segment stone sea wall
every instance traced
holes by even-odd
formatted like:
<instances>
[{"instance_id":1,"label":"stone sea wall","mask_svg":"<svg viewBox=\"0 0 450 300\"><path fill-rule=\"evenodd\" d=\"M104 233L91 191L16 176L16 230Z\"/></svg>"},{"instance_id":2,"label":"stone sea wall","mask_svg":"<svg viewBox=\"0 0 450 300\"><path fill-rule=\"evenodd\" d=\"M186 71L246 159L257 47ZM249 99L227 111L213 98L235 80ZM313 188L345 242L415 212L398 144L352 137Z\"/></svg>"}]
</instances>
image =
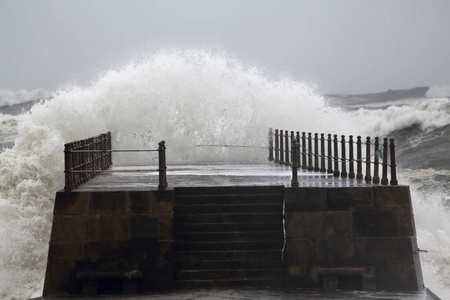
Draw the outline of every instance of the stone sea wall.
<instances>
[{"instance_id":1,"label":"stone sea wall","mask_svg":"<svg viewBox=\"0 0 450 300\"><path fill-rule=\"evenodd\" d=\"M284 255L279 267L286 269L286 276L280 277L288 288L417 291L423 287L409 186L374 186L356 187L313 187L281 188L285 204L285 240ZM174 202L175 188L164 190L103 191L57 191L43 296L48 298L73 295L130 294L173 289L176 265L174 255Z\"/></svg>"},{"instance_id":2,"label":"stone sea wall","mask_svg":"<svg viewBox=\"0 0 450 300\"><path fill-rule=\"evenodd\" d=\"M134 293L170 289L173 278L173 189L161 191L155 190L151 191L77 192L57 192L56 198L43 296L47 297L80 294Z\"/></svg>"},{"instance_id":3,"label":"stone sea wall","mask_svg":"<svg viewBox=\"0 0 450 300\"><path fill-rule=\"evenodd\" d=\"M371 186L367 187L312 188L285 188L286 255L288 278L288 286L308 288L332 288L374 290L418 290L424 287L421 273L409 187L405 186Z\"/></svg>"}]
</instances>

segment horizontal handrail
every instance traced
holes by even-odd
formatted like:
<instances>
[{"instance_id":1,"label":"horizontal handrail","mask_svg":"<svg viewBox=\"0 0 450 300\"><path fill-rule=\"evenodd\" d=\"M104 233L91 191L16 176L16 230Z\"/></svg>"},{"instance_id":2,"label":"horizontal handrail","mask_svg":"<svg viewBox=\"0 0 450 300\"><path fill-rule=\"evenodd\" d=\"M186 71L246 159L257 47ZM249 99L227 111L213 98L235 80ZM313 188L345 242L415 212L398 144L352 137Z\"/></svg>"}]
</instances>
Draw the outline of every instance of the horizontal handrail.
<instances>
[{"instance_id":1,"label":"horizontal handrail","mask_svg":"<svg viewBox=\"0 0 450 300\"><path fill-rule=\"evenodd\" d=\"M328 134L326 139L324 133L318 134L309 132L307 137L305 131L300 134L298 130L295 135L293 131L274 130L269 129L269 160L282 165L291 165L295 170L300 167L304 170L329 173L337 177L347 178L360 180L364 179L366 183L397 185L395 153L395 144L394 139L385 138L381 142L379 137L375 137L373 144L370 137L366 137L365 143L359 135L355 143L351 134L347 141L345 135L342 135L340 140L336 134L332 135ZM379 176L379 165L382 164L382 177ZM388 167L390 168L391 180L387 179ZM363 177L362 169L364 163L366 168L365 175ZM363 160L362 151L363 145L365 145L365 155ZM355 160L354 155L355 145L356 147L357 156ZM356 163L357 170L355 175L354 163ZM371 170L372 164L374 168L373 177ZM327 144L327 151L325 151L325 144ZM294 158L297 165L294 167ZM347 165L350 171L347 174Z\"/></svg>"},{"instance_id":2,"label":"horizontal handrail","mask_svg":"<svg viewBox=\"0 0 450 300\"><path fill-rule=\"evenodd\" d=\"M166 175L165 142L161 141L158 149L143 149L111 150L111 133L107 132L90 138L65 144L65 184L64 191L70 191L100 174L106 172L138 172L159 171L159 182L158 189L165 189L167 185ZM154 170L145 169L125 170L109 170L112 164L112 153L119 152L158 152L159 168Z\"/></svg>"},{"instance_id":3,"label":"horizontal handrail","mask_svg":"<svg viewBox=\"0 0 450 300\"><path fill-rule=\"evenodd\" d=\"M157 149L139 149L135 150L73 150L69 152L75 153L92 152L103 152L107 153L120 152L155 152L160 151Z\"/></svg>"}]
</instances>

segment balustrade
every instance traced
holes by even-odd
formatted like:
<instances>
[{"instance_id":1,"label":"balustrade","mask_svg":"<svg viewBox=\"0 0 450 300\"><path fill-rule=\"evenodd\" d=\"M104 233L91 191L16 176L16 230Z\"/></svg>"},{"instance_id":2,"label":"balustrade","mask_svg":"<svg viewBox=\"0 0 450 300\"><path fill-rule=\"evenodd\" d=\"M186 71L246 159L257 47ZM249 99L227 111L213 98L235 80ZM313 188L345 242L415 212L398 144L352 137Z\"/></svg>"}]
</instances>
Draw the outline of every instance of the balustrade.
<instances>
[{"instance_id":1,"label":"balustrade","mask_svg":"<svg viewBox=\"0 0 450 300\"><path fill-rule=\"evenodd\" d=\"M269 155L276 164L285 165L291 165L296 174L298 168L304 170L331 174L335 177L354 179L368 183L387 185L399 185L396 177L395 142L390 138L388 146L388 139L384 137L382 145L379 137L375 137L373 144L371 137L366 137L365 148L365 158L363 161L363 145L361 140L361 136L357 136L355 144L352 134L346 141L346 135L342 135L339 141L337 135L328 134L326 139L324 133L318 134L309 132L307 135L304 131L300 136L299 130L295 136L293 130L289 136L289 130L284 131L276 129L274 134L272 130L269 131ZM379 170L380 165L382 166L381 179L379 176ZM390 168L390 182L388 179L388 168ZM363 164L365 164L365 173L363 177ZM356 159L354 158L355 148L356 146ZM355 162L356 164L356 175L355 172ZM288 162L291 158L292 163ZM275 146L272 144L275 140Z\"/></svg>"}]
</instances>

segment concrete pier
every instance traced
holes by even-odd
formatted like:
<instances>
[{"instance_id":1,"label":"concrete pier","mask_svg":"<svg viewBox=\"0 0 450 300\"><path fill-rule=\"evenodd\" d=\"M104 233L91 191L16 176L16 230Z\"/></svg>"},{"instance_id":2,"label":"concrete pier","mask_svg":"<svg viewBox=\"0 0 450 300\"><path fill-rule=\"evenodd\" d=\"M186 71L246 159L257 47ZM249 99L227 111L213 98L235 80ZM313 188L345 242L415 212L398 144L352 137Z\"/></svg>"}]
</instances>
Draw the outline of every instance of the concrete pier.
<instances>
[{"instance_id":1,"label":"concrete pier","mask_svg":"<svg viewBox=\"0 0 450 300\"><path fill-rule=\"evenodd\" d=\"M299 188L289 188L290 168L270 165L219 165L178 166L168 170L169 189L157 190L157 172L108 174L102 175L70 192L59 191L56 195L53 223L43 297L48 298L70 296L118 294L142 294L176 290L178 286L189 287L186 282L196 283L192 287L200 288L202 284L210 288L238 286L250 287L259 282L265 285L266 279L277 283L275 288L324 290L405 291L417 295L424 295L409 186L381 186L345 178L337 178L324 174L299 172ZM176 190L183 188L181 196L197 203L195 208L184 207ZM265 278L258 265L264 266L274 277ZM270 256L268 247L274 247L272 252L279 253L279 258ZM258 253L259 263L253 265L254 256L248 253ZM273 223L275 227L259 228L261 224ZM199 259L186 261L186 253ZM196 228L192 235L185 228ZM236 228L230 236L228 227ZM227 228L215 233L213 228ZM279 242L278 234L286 237ZM269 200L264 194L274 194ZM184 240L191 235L194 240Z\"/></svg>"}]
</instances>

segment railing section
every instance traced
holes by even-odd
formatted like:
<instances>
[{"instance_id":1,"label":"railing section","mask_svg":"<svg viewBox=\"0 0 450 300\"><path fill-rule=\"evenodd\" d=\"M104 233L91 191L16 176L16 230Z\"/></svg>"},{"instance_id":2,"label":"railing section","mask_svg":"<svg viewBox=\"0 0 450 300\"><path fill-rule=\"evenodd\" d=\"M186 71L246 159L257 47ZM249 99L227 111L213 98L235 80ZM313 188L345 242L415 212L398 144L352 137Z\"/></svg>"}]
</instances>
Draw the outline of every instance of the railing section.
<instances>
[{"instance_id":1,"label":"railing section","mask_svg":"<svg viewBox=\"0 0 450 300\"><path fill-rule=\"evenodd\" d=\"M381 142L379 137L375 137L373 143L371 137L366 137L365 143L362 142L362 137L358 135L355 142L351 134L347 140L345 135L341 135L340 140L337 135L328 134L326 139L324 133L319 134L317 133L296 132L287 130L269 129L269 160L281 165L291 165L293 174L292 179L292 186L298 186L297 169L326 173L331 174L335 177L354 179L368 183L387 185L398 185L396 171L395 148L395 140L386 138ZM390 169L390 181L388 178L388 169ZM380 164L382 166L381 177L379 168ZM365 155L363 160L363 148L365 148ZM356 146L356 158L353 154ZM363 166L365 166L365 172L363 175Z\"/></svg>"},{"instance_id":2,"label":"railing section","mask_svg":"<svg viewBox=\"0 0 450 300\"><path fill-rule=\"evenodd\" d=\"M159 180L158 189L163 189L167 188L166 168L165 145L165 141L160 141L158 149L146 150L112 150L111 133L107 132L90 138L72 142L65 144L64 154L65 152L65 184L64 191L70 191L87 182L103 172L138 172L143 171L147 172L150 170L137 169L139 170L108 170L112 164L112 152L158 152L159 166L157 170L153 170L159 172Z\"/></svg>"}]
</instances>

